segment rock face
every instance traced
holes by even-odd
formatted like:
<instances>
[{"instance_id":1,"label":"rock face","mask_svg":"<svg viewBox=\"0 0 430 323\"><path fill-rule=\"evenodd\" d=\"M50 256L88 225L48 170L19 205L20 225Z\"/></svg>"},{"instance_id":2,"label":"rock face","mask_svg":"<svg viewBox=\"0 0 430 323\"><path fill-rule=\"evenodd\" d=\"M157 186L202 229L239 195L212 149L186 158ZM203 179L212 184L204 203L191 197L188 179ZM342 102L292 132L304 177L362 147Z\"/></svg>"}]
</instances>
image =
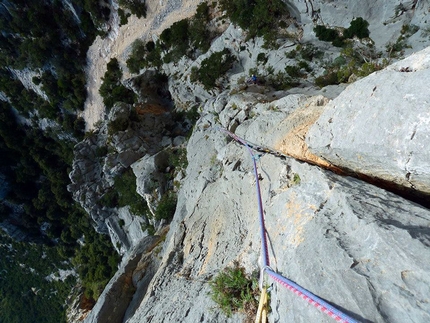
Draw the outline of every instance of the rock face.
<instances>
[{"instance_id":1,"label":"rock face","mask_svg":"<svg viewBox=\"0 0 430 323\"><path fill-rule=\"evenodd\" d=\"M100 297L98 302L84 321L88 323L93 322L120 322L124 316L130 301L131 301L139 282L151 279L153 272L153 266L157 263L151 257L151 252L160 241L160 236L151 236L144 238L131 250L129 254L124 260L120 268L107 286L107 287ZM139 271L138 277L133 274L136 270Z\"/></svg>"},{"instance_id":2,"label":"rock face","mask_svg":"<svg viewBox=\"0 0 430 323\"><path fill-rule=\"evenodd\" d=\"M86 210L93 220L95 228L98 232L108 233L116 249L123 255L147 235L143 228L147 223L145 218L131 213L128 207L119 208L108 205L103 201L103 196L116 189L114 185L114 179L134 164L139 165L139 161L142 157L154 155L170 144L163 143L163 138L175 138L185 130L176 126L167 110L156 111L148 108L142 111L135 112L136 108L123 104L118 104L110 111L107 121L96 131L90 134L81 142L75 146L75 157L70 175L71 183L68 188L73 194L74 198ZM161 158L158 162L164 165L166 161ZM109 130L115 127L120 128L115 132Z\"/></svg>"},{"instance_id":3,"label":"rock face","mask_svg":"<svg viewBox=\"0 0 430 323\"><path fill-rule=\"evenodd\" d=\"M430 318L429 296L430 268L430 211L384 190L350 177L343 177L317 167L288 158L281 158L266 153L258 161L268 237L270 241L269 251L272 268L348 313L352 317L363 322L427 322ZM278 142L286 121L308 101L302 96L292 96L270 103L279 106L279 112L269 109L269 103L252 102L246 92L242 98L239 94L230 100L220 99L208 102L188 144L188 161L187 176L180 191L177 210L164 246L160 267L147 287L147 292L133 316L125 318L123 322L237 322L245 319L239 314L227 319L215 306L208 295L210 291L208 280L237 260L250 273L258 269L260 256L259 227L252 162L245 148L226 139L223 133L208 125L216 123L214 115L208 112L217 107L222 127L231 127L234 123L236 133L252 142L274 147ZM275 282L267 280L272 285L270 322L333 322L330 318ZM243 108L235 112L236 116L246 115L238 123L229 108L234 103Z\"/></svg>"},{"instance_id":4,"label":"rock face","mask_svg":"<svg viewBox=\"0 0 430 323\"><path fill-rule=\"evenodd\" d=\"M366 0L359 3L353 0L347 0L340 3L336 1L326 0L314 0L310 1L292 0L286 1L293 16L297 18L303 30L303 41L313 40L314 34L312 31L315 22L332 27L336 26L345 28L349 27L350 23L354 18L361 17L369 22L369 31L377 49L380 50L385 50L385 46L390 43L393 44L397 41L403 26L415 25L423 30L426 29L429 4L425 2L416 0L404 2L400 2L389 0L377 0L379 1ZM418 38L422 37L419 32L411 36L408 42L413 45L414 50L421 50L427 46L420 42ZM412 53L412 50L406 49L408 54Z\"/></svg>"},{"instance_id":5,"label":"rock face","mask_svg":"<svg viewBox=\"0 0 430 323\"><path fill-rule=\"evenodd\" d=\"M106 313L112 312L112 322L238 322L246 320L244 314L237 313L228 319L211 299L209 281L225 268L237 262L250 274L260 269L261 257L256 186L251 159L246 148L227 138L219 127L229 129L252 143L264 146L269 153L262 153L257 162L267 231L271 268L317 295L360 322L430 322L430 210L392 193L355 178L339 175L327 169L348 168L353 170L382 169L378 176L396 173L390 158L409 158L408 150L398 148L425 137L424 118L419 117L429 112L420 108L425 99L415 78L422 79L426 71L428 53L424 51L353 84L331 102L321 95L313 97L285 92L256 93L245 89L222 92L201 106L201 115L187 144L188 167L179 192L176 212L162 247L151 255L140 254L132 261L133 269L121 269L120 276L133 277L133 286L114 310L109 307L113 300L101 299L88 322L102 322ZM269 322L332 322L332 319L271 279L265 278L271 289ZM158 176L156 156L143 158L132 166L143 191ZM429 175L424 152L414 151L416 171L408 176L427 190L430 186L425 180ZM392 88L384 83L399 77L402 82L398 102ZM116 276L111 282L112 286L127 285ZM118 287L108 287L104 294L110 295L109 288L119 299ZM359 152L377 140L381 143L375 148ZM415 72L399 72L400 67L409 67ZM146 265L134 265L139 261L151 266L149 277ZM352 140L348 133L359 135L358 126L362 135ZM338 146L346 148L348 138L351 149L333 149ZM365 165L379 160L379 167ZM359 153L363 158L350 160Z\"/></svg>"},{"instance_id":6,"label":"rock face","mask_svg":"<svg viewBox=\"0 0 430 323\"><path fill-rule=\"evenodd\" d=\"M335 99L328 104L321 116L312 127L307 136L307 142L312 152L331 163L363 174L399 184L426 193L430 193L430 154L427 148L430 137L430 106L427 86L430 81L430 47L411 56L406 60L394 64L384 70L373 74L351 85Z\"/></svg>"},{"instance_id":7,"label":"rock face","mask_svg":"<svg viewBox=\"0 0 430 323\"><path fill-rule=\"evenodd\" d=\"M87 322L240 322L246 318L240 313L226 318L211 299L209 281L225 268L237 262L250 274L261 267L260 238L252 161L246 149L226 137L219 127L225 128L256 144L262 144L269 153L261 153L258 164L272 268L332 304L360 322L430 322L430 211L408 200L358 179L337 174L345 169L424 192L430 192L428 157L425 146L429 116L425 85L428 78L429 49L361 80L343 90L345 86L328 87L322 90L306 85L324 69L321 62L310 61L314 74L301 82L302 87L280 92L264 86L248 86L239 80L246 77L252 67L263 76L284 71L285 66L299 63L289 54L296 45L317 42L312 30L315 23L347 28L353 18L361 16L370 22L371 36L378 50L397 40L403 25L412 23L424 28L428 3L411 1L401 6L392 1L356 2L315 1L286 1L295 20L287 29L295 36L274 50L263 49L263 39L245 41L245 32L231 25L213 43L209 51L193 60L184 57L179 63L164 64L162 68L169 77L169 90L177 107L189 108L198 104L201 115L187 144L188 167L180 188L175 216L162 246L151 254L132 252L106 290ZM153 185L164 181L166 169L163 147L181 144L184 137L173 138L172 131L165 133L159 128L170 128L147 118L144 126L133 133L120 132L110 139L117 152L106 157L100 168L91 161L95 144L78 146L82 151L74 169L76 199L82 201L94 192L93 201L123 168L131 166L137 178L137 190L155 208ZM278 284L268 279L271 290L269 322L333 322L330 318ZM102 228L108 228L125 249L132 249L139 241L138 225L125 209L107 214L105 209L86 202L87 209ZM219 87L209 91L189 80L191 70L212 54L227 47L237 59L237 64L225 77L219 79ZM328 48L325 58L333 60L340 52L324 42L318 49ZM83 192L77 176L80 169L87 180ZM134 234L124 235L117 214ZM418 35L412 35L408 40L419 48L425 44L416 42ZM266 55L267 63L257 63L260 53ZM133 142L133 135L139 136L139 143ZM129 81L129 87L135 88L137 83ZM153 130L158 136L150 137Z\"/></svg>"}]
</instances>

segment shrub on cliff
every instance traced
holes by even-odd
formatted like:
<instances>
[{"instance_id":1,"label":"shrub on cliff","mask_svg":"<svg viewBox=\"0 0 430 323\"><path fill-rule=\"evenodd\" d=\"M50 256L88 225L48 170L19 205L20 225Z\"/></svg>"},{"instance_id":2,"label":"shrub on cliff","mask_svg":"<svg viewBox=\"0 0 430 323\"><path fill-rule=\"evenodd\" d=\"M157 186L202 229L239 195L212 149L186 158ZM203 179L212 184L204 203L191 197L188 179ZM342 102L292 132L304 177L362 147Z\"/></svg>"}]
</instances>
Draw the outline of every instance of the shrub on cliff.
<instances>
[{"instance_id":1,"label":"shrub on cliff","mask_svg":"<svg viewBox=\"0 0 430 323\"><path fill-rule=\"evenodd\" d=\"M135 14L138 18L145 17L146 17L146 7L145 3L140 0L119 0L118 2L120 6L121 6L130 10L132 14Z\"/></svg>"},{"instance_id":2,"label":"shrub on cliff","mask_svg":"<svg viewBox=\"0 0 430 323\"><path fill-rule=\"evenodd\" d=\"M155 218L158 220L164 219L168 220L172 219L174 214L176 210L177 198L176 194L172 191L167 191L162 197L155 212Z\"/></svg>"},{"instance_id":3,"label":"shrub on cliff","mask_svg":"<svg viewBox=\"0 0 430 323\"><path fill-rule=\"evenodd\" d=\"M289 14L286 4L280 0L264 1L266 0L220 0L221 10L226 11L227 15L233 23L248 31L251 38L257 36L263 36L273 34L274 30L278 29L278 25L282 20L282 16L287 17Z\"/></svg>"},{"instance_id":4,"label":"shrub on cliff","mask_svg":"<svg viewBox=\"0 0 430 323\"><path fill-rule=\"evenodd\" d=\"M368 29L369 23L361 17L359 17L351 21L350 26L349 28L345 30L344 35L345 38L352 38L356 36L361 39L364 38L369 37L370 33Z\"/></svg>"},{"instance_id":5,"label":"shrub on cliff","mask_svg":"<svg viewBox=\"0 0 430 323\"><path fill-rule=\"evenodd\" d=\"M121 84L122 72L117 59L113 58L107 65L107 70L105 74L102 78L103 82L99 90L99 92L107 109L111 109L116 102L122 102L131 104L135 101L135 96L134 92L128 89L123 85Z\"/></svg>"},{"instance_id":6,"label":"shrub on cliff","mask_svg":"<svg viewBox=\"0 0 430 323\"><path fill-rule=\"evenodd\" d=\"M212 299L229 318L234 312L242 311L248 316L253 317L257 311L258 305L256 298L259 291L258 288L258 280L254 277L248 277L245 272L244 268L235 263L233 268L227 268L216 277L209 282L212 292Z\"/></svg>"},{"instance_id":7,"label":"shrub on cliff","mask_svg":"<svg viewBox=\"0 0 430 323\"><path fill-rule=\"evenodd\" d=\"M203 60L199 69L195 68L193 69L190 77L191 81L198 81L202 83L206 90L211 89L216 86L216 81L228 71L232 66L236 59L231 53L229 49L225 48L222 51L213 53L211 56Z\"/></svg>"},{"instance_id":8,"label":"shrub on cliff","mask_svg":"<svg viewBox=\"0 0 430 323\"><path fill-rule=\"evenodd\" d=\"M359 17L351 21L350 25L343 33L342 37L337 29L328 28L323 25L317 25L314 29L315 34L319 40L331 42L335 47L341 47L345 44L345 40L353 38L355 36L361 39L364 38L369 37L370 33L368 29L369 23L361 17Z\"/></svg>"}]
</instances>

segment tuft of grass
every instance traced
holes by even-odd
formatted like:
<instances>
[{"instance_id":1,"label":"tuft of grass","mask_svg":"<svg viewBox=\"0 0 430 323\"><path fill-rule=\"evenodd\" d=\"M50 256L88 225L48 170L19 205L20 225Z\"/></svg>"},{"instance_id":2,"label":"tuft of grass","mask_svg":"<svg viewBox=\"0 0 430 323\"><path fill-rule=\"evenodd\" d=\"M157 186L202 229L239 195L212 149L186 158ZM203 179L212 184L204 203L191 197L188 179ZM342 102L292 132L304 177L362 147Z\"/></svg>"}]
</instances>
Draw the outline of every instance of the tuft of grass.
<instances>
[{"instance_id":1,"label":"tuft of grass","mask_svg":"<svg viewBox=\"0 0 430 323\"><path fill-rule=\"evenodd\" d=\"M233 268L227 268L209 282L212 291L211 295L212 299L229 318L234 312L243 312L249 318L255 316L258 308L257 296L259 292L258 287L258 281L256 277L248 277L245 272L244 268L239 266L240 265L235 261Z\"/></svg>"},{"instance_id":2,"label":"tuft of grass","mask_svg":"<svg viewBox=\"0 0 430 323\"><path fill-rule=\"evenodd\" d=\"M294 173L293 178L293 184L296 185L300 184L301 183L301 179L299 175L300 174Z\"/></svg>"}]
</instances>

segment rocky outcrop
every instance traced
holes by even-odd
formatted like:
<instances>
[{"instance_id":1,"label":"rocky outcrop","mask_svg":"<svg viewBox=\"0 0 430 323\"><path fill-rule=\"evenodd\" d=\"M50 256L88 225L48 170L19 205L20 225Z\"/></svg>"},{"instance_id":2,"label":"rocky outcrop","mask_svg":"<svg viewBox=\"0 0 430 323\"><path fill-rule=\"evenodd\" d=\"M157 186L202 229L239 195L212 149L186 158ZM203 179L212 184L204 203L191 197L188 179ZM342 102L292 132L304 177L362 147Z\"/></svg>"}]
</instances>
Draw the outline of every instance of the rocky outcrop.
<instances>
[{"instance_id":1,"label":"rocky outcrop","mask_svg":"<svg viewBox=\"0 0 430 323\"><path fill-rule=\"evenodd\" d=\"M415 25L422 30L426 29L429 4L425 2L415 0L403 2L388 0L381 0L377 1L367 0L358 3L352 0L343 1L341 4L335 1L319 0L306 1L296 0L285 1L289 7L291 13L296 18L303 29L303 36L302 41L315 41L313 31L314 23L322 24L331 27L339 27L348 28L352 20L358 17L361 17L369 22L369 26L370 36L378 50L386 50L385 46L389 44L393 44L397 41L403 26ZM412 45L413 49L405 48L406 55L424 48L428 45L418 40L423 37L419 31L410 37L407 42Z\"/></svg>"},{"instance_id":2,"label":"rocky outcrop","mask_svg":"<svg viewBox=\"0 0 430 323\"><path fill-rule=\"evenodd\" d=\"M384 70L373 74L351 85L335 99L326 106L323 113L311 128L307 136L307 142L312 152L333 164L353 171L426 193L430 193L430 167L428 163L430 156L427 147L430 136L430 116L427 85L430 81L430 47L411 56L407 59L394 64Z\"/></svg>"},{"instance_id":3,"label":"rocky outcrop","mask_svg":"<svg viewBox=\"0 0 430 323\"><path fill-rule=\"evenodd\" d=\"M113 180L136 162L144 156L151 156L157 153L167 146L172 145L173 139L179 140L184 131L183 125L177 126L172 119L168 109L160 110L154 110L150 108L134 107L123 104L118 104L110 112L107 120L98 130L88 134L84 140L75 146L75 157L70 175L71 183L68 188L73 194L75 200L79 202L92 218L94 222L95 229L100 232L109 234L115 248L123 255L147 235L145 228L148 220L140 215L133 215L128 207L119 208L114 205L109 205L103 198L115 189ZM170 141L163 140L163 138L171 138ZM162 164L166 164L166 160L162 160Z\"/></svg>"}]
</instances>

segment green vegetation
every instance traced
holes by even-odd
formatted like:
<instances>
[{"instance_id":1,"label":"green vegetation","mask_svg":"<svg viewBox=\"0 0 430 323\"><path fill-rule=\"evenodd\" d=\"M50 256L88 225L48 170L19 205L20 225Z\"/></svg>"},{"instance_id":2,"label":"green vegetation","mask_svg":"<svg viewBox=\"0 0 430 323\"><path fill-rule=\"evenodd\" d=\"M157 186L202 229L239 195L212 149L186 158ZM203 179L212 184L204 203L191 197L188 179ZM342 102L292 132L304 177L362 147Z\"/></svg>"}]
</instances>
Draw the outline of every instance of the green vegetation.
<instances>
[{"instance_id":1,"label":"green vegetation","mask_svg":"<svg viewBox=\"0 0 430 323\"><path fill-rule=\"evenodd\" d=\"M277 36L275 30L279 30L279 26L289 15L289 14L286 4L280 0L264 1L266 0L220 0L219 3L223 11L226 11L228 17L233 23L248 31L250 39L256 36L264 37L267 43L269 43L274 40L272 38Z\"/></svg>"},{"instance_id":2,"label":"green vegetation","mask_svg":"<svg viewBox=\"0 0 430 323\"><path fill-rule=\"evenodd\" d=\"M110 14L107 1L73 0L68 2L40 0L3 2L0 23L2 33L0 37L0 90L9 100L0 102L0 139L1 171L9 185L9 191L0 204L1 219L10 219L14 211L9 205L21 205L21 211L15 211L13 218L30 241L38 243L21 242L8 251L2 250L2 256L17 249L19 253L11 254L0 260L0 271L4 279L0 279L0 322L64 322L64 306L66 297L76 279L49 283L44 278L47 270L54 272L56 268L71 267L71 258L80 275L84 286L98 286L99 290L115 270L118 258L106 238L95 233L85 212L78 207L67 190L70 181L68 174L71 170L74 144L83 137L84 121L76 116L83 107L86 98L85 79L86 52ZM43 91L46 97L35 92L31 87L24 87L17 75L24 68L33 75L32 83ZM36 124L42 117L53 121L42 131ZM27 118L28 124L16 121L23 116ZM82 238L85 244L81 247L76 241ZM98 271L92 274L90 267ZM87 267L89 274L83 272Z\"/></svg>"},{"instance_id":3,"label":"green vegetation","mask_svg":"<svg viewBox=\"0 0 430 323\"><path fill-rule=\"evenodd\" d=\"M108 237L95 232L93 228L88 228L84 235L85 240L85 244L78 249L75 256L72 261L75 266L77 267L79 276L82 280L85 294L86 297L93 300L97 300L110 278L115 274L120 258L118 254L113 251L112 245Z\"/></svg>"},{"instance_id":4,"label":"green vegetation","mask_svg":"<svg viewBox=\"0 0 430 323\"><path fill-rule=\"evenodd\" d=\"M169 164L175 168L178 168L182 170L185 170L188 165L187 155L187 151L186 148L180 148L178 149L173 149L170 151L169 158Z\"/></svg>"},{"instance_id":5,"label":"green vegetation","mask_svg":"<svg viewBox=\"0 0 430 323\"><path fill-rule=\"evenodd\" d=\"M227 72L232 66L236 59L231 53L229 49L225 48L225 49L219 52L215 52L209 57L203 60L199 69L196 68L192 69L191 78L192 81L200 81L207 90L211 89L216 86L217 80Z\"/></svg>"},{"instance_id":6,"label":"green vegetation","mask_svg":"<svg viewBox=\"0 0 430 323\"><path fill-rule=\"evenodd\" d=\"M288 58L292 58L301 59L309 62L315 59L318 59L323 57L323 52L316 47L312 44L305 44L301 45L297 45L295 49L290 52L286 53L286 57Z\"/></svg>"},{"instance_id":7,"label":"green vegetation","mask_svg":"<svg viewBox=\"0 0 430 323\"><path fill-rule=\"evenodd\" d=\"M89 46L93 41L97 33L96 27L100 26L109 16L109 10L103 1L95 2L88 0L73 0L73 6L76 17L65 3L60 1L33 0L22 2L16 2L13 6L6 3L0 14L0 25L2 32L0 36L0 67L0 91L6 94L15 108L26 117L33 111L38 111L41 117L46 117L54 120L62 117L66 109L70 114L82 109L86 96L84 67L86 63L86 53ZM18 79L11 73L10 69L19 70L27 68L40 74L34 78L35 84L40 84L48 97L48 101L41 97L31 90L24 88Z\"/></svg>"},{"instance_id":8,"label":"green vegetation","mask_svg":"<svg viewBox=\"0 0 430 323\"><path fill-rule=\"evenodd\" d=\"M170 220L172 219L176 209L177 200L177 196L175 192L171 191L168 191L162 196L155 212L155 219L159 220L163 219Z\"/></svg>"},{"instance_id":9,"label":"green vegetation","mask_svg":"<svg viewBox=\"0 0 430 323\"><path fill-rule=\"evenodd\" d=\"M123 173L115 177L114 182L114 186L105 193L100 200L101 204L107 207L119 207L130 206L130 211L137 215L146 216L148 212L148 208L146 202L136 191L136 178L131 168L127 168Z\"/></svg>"},{"instance_id":10,"label":"green vegetation","mask_svg":"<svg viewBox=\"0 0 430 323\"><path fill-rule=\"evenodd\" d=\"M359 17L351 21L350 26L349 28L345 30L344 35L345 38L350 39L354 37L355 36L361 39L369 37L370 33L368 29L369 23L361 17Z\"/></svg>"},{"instance_id":11,"label":"green vegetation","mask_svg":"<svg viewBox=\"0 0 430 323\"><path fill-rule=\"evenodd\" d=\"M8 156L3 169L10 187L6 200L11 203L23 205L23 212L19 214L19 222L23 231L38 239L43 239L47 243L53 240L58 241L55 249L63 260L74 258L73 262L77 267L84 286L96 286L100 290L111 276L116 268L118 257L114 251L108 239L96 233L90 224L90 219L73 201L67 189L69 182L68 174L73 156L73 141L57 141L55 133L43 132L36 128L27 128L16 123L11 107L6 103L2 103L0 107L0 146L3 156ZM40 225L49 224L45 230L45 236L38 238ZM76 241L84 236L85 245L81 247ZM97 295L91 292L91 296Z\"/></svg>"},{"instance_id":12,"label":"green vegetation","mask_svg":"<svg viewBox=\"0 0 430 323\"><path fill-rule=\"evenodd\" d=\"M155 67L158 69L160 68L162 63L161 56L161 46L155 46L153 40L145 44L142 40L138 39L132 43L132 50L130 55L126 62L127 67L131 73L138 73L141 69L151 67Z\"/></svg>"},{"instance_id":13,"label":"green vegetation","mask_svg":"<svg viewBox=\"0 0 430 323\"><path fill-rule=\"evenodd\" d=\"M389 53L390 57L395 57L403 54L403 50L406 48L411 48L411 46L407 44L407 39L414 34L419 30L419 27L415 25L411 24L412 25L403 25L402 27L401 34L398 38L394 44L391 43L386 46L386 51Z\"/></svg>"},{"instance_id":14,"label":"green vegetation","mask_svg":"<svg viewBox=\"0 0 430 323\"><path fill-rule=\"evenodd\" d=\"M203 53L209 49L211 41L215 36L208 28L208 23L210 19L210 8L206 2L202 2L197 8L196 14L191 19L184 19L174 23L172 26L166 29L161 33L159 41L155 43L151 41L145 44L142 40L136 40L133 44L132 51L126 62L127 66L132 73L138 73L140 69L152 67L159 69L163 63L177 62L185 55L191 57L195 54L196 50ZM165 53L163 58L161 52Z\"/></svg>"},{"instance_id":15,"label":"green vegetation","mask_svg":"<svg viewBox=\"0 0 430 323\"><path fill-rule=\"evenodd\" d=\"M214 36L207 27L207 23L209 22L209 6L204 2L198 6L195 16L190 19L186 19L176 22L169 28L163 31L160 36L160 45L162 49L168 51L162 60L166 63L178 61L182 56L187 55L192 56L193 50L197 49L204 53L209 49L210 43Z\"/></svg>"},{"instance_id":16,"label":"green vegetation","mask_svg":"<svg viewBox=\"0 0 430 323\"><path fill-rule=\"evenodd\" d=\"M170 28L166 29L161 33L160 38L161 43L163 49L168 51L166 55L164 56L163 61L167 63L178 60L187 53L188 47L188 29L189 23L187 19L185 19L174 23Z\"/></svg>"},{"instance_id":17,"label":"green vegetation","mask_svg":"<svg viewBox=\"0 0 430 323\"><path fill-rule=\"evenodd\" d=\"M118 2L120 6L127 9L131 11L131 13L135 15L139 18L144 17L146 17L146 7L145 3L140 0L119 0Z\"/></svg>"},{"instance_id":18,"label":"green vegetation","mask_svg":"<svg viewBox=\"0 0 430 323\"><path fill-rule=\"evenodd\" d=\"M138 120L138 116L135 109L131 109L131 110L128 116L119 116L118 115L116 119L110 121L107 126L108 126L108 135L112 135L118 132L127 130L132 124L133 122L137 122ZM125 107L126 110L129 107Z\"/></svg>"},{"instance_id":19,"label":"green vegetation","mask_svg":"<svg viewBox=\"0 0 430 323\"><path fill-rule=\"evenodd\" d=\"M210 47L211 41L216 35L207 27L210 20L210 7L206 2L202 2L197 8L196 14L193 18L180 21L164 31L160 37L161 41L160 44L163 49L168 51L163 60L167 63L172 61L175 62L185 55L192 58L197 52L200 54L205 53ZM215 2L211 6L216 7Z\"/></svg>"},{"instance_id":20,"label":"green vegetation","mask_svg":"<svg viewBox=\"0 0 430 323\"><path fill-rule=\"evenodd\" d=\"M189 34L189 42L191 47L199 50L204 53L210 48L211 40L215 37L209 30L207 26L210 20L209 9L208 3L204 2L197 7L196 13L192 19L190 20L188 32Z\"/></svg>"},{"instance_id":21,"label":"green vegetation","mask_svg":"<svg viewBox=\"0 0 430 323\"><path fill-rule=\"evenodd\" d=\"M303 76L303 74L300 67L296 65L287 65L285 68L286 73L293 78L298 78Z\"/></svg>"},{"instance_id":22,"label":"green vegetation","mask_svg":"<svg viewBox=\"0 0 430 323\"><path fill-rule=\"evenodd\" d=\"M300 174L294 173L292 182L293 182L294 185L297 185L301 183L301 179L299 175Z\"/></svg>"},{"instance_id":23,"label":"green vegetation","mask_svg":"<svg viewBox=\"0 0 430 323\"><path fill-rule=\"evenodd\" d=\"M257 64L263 64L263 65L267 63L268 59L267 55L264 53L259 53L257 56Z\"/></svg>"},{"instance_id":24,"label":"green vegetation","mask_svg":"<svg viewBox=\"0 0 430 323\"><path fill-rule=\"evenodd\" d=\"M118 14L120 18L120 26L125 25L128 23L128 18L129 18L131 14L130 13L126 13L123 9L119 8L118 9Z\"/></svg>"},{"instance_id":25,"label":"green vegetation","mask_svg":"<svg viewBox=\"0 0 430 323\"><path fill-rule=\"evenodd\" d=\"M265 84L272 87L276 90L285 90L289 89L298 85L299 83L295 81L285 72L278 72L275 74L270 74L265 77Z\"/></svg>"},{"instance_id":26,"label":"green vegetation","mask_svg":"<svg viewBox=\"0 0 430 323\"><path fill-rule=\"evenodd\" d=\"M324 74L315 79L315 84L320 87L334 84L338 84L349 81L349 79L353 74L357 77L363 77L383 68L387 62L381 63L378 62L379 55L375 53L372 48L364 47L357 47L347 46L342 49L340 56L335 59L331 64L327 66Z\"/></svg>"},{"instance_id":27,"label":"green vegetation","mask_svg":"<svg viewBox=\"0 0 430 323\"><path fill-rule=\"evenodd\" d=\"M343 35L340 35L339 30L328 28L322 25L317 25L314 29L314 31L319 40L331 42L334 46L339 47L344 46L346 39L350 39L355 36L361 39L364 38L369 37L370 33L368 29L369 23L361 17L359 17L351 21L350 25L351 26L344 30Z\"/></svg>"},{"instance_id":28,"label":"green vegetation","mask_svg":"<svg viewBox=\"0 0 430 323\"><path fill-rule=\"evenodd\" d=\"M110 110L116 102L120 102L132 104L135 100L136 96L133 91L128 89L123 85L121 84L122 72L117 59L113 58L107 65L107 70L103 78L102 77L103 82L99 90L100 95L103 97L103 101L107 109Z\"/></svg>"},{"instance_id":29,"label":"green vegetation","mask_svg":"<svg viewBox=\"0 0 430 323\"><path fill-rule=\"evenodd\" d=\"M0 287L0 322L17 323L44 322L53 323L66 322L64 303L69 293L76 281L76 277L68 276L64 281L58 280L49 281L45 278L52 274L57 274L59 270L68 270L72 269L70 264L63 263L55 247L51 247L40 244L17 242L8 237L0 231L0 266L1 270Z\"/></svg>"},{"instance_id":30,"label":"green vegetation","mask_svg":"<svg viewBox=\"0 0 430 323\"><path fill-rule=\"evenodd\" d=\"M211 295L213 300L228 317L238 311L243 312L249 317L255 317L258 307L258 303L256 298L259 292L258 287L258 281L256 277L247 277L247 276L243 267L239 267L238 263L234 263L234 267L226 269L209 282L212 291Z\"/></svg>"}]
</instances>

